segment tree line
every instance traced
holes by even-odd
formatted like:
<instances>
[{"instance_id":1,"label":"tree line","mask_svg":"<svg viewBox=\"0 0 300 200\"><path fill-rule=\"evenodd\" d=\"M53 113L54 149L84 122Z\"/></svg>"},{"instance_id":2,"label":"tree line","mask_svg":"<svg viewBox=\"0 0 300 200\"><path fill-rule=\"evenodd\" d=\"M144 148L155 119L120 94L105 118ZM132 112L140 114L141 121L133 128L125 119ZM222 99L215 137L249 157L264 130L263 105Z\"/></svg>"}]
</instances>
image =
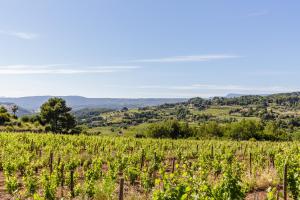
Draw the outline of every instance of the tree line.
<instances>
[{"instance_id":1,"label":"tree line","mask_svg":"<svg viewBox=\"0 0 300 200\"><path fill-rule=\"evenodd\" d=\"M23 116L18 122L17 118L16 113L19 110L15 104L12 108L13 114L12 116L4 106L0 107L0 126L9 126L11 127L20 125L21 122L27 123L38 124L44 127L44 132L60 133L69 134L80 133L80 129L77 125L76 119L71 112L72 108L67 106L66 102L63 98L52 97L48 101L41 105L39 113L35 115L29 116Z\"/></svg>"},{"instance_id":2,"label":"tree line","mask_svg":"<svg viewBox=\"0 0 300 200\"><path fill-rule=\"evenodd\" d=\"M187 103L187 104L191 104L199 108L204 108L210 105L219 105L223 106L225 105L229 106L236 105L242 106L253 105L259 105L263 107L267 107L268 105L273 104L281 106L292 107L299 107L300 105L300 92L294 92L292 93L286 93L269 95L265 96L257 95L245 95L245 96L229 98L225 97L214 97L210 99L205 99L198 97L190 99Z\"/></svg>"},{"instance_id":3,"label":"tree line","mask_svg":"<svg viewBox=\"0 0 300 200\"><path fill-rule=\"evenodd\" d=\"M170 138L174 139L187 138L194 138L198 139L203 138L224 138L238 140L248 140L252 139L259 140L287 140L291 139L284 130L279 127L273 122L264 123L258 120L248 120L244 119L240 121L224 124L213 122L202 123L196 126L192 126L187 123L176 120L168 120L161 122L151 124L147 129L144 134L145 137L160 138Z\"/></svg>"}]
</instances>

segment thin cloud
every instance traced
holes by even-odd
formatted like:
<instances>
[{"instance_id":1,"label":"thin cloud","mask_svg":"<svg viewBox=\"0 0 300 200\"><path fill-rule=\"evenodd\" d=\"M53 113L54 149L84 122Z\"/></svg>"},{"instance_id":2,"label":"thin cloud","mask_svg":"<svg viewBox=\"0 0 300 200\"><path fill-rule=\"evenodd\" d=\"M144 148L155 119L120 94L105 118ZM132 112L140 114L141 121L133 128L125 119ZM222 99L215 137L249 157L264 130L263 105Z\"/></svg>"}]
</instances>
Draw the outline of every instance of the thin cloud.
<instances>
[{"instance_id":1,"label":"thin cloud","mask_svg":"<svg viewBox=\"0 0 300 200\"><path fill-rule=\"evenodd\" d=\"M214 90L234 91L256 92L279 92L296 91L300 89L296 88L288 88L280 86L251 86L233 85L219 85L201 84L194 84L196 85L192 85L191 88L199 89Z\"/></svg>"},{"instance_id":2,"label":"thin cloud","mask_svg":"<svg viewBox=\"0 0 300 200\"><path fill-rule=\"evenodd\" d=\"M65 64L55 64L53 65L10 65L0 66L0 75L16 75L37 74L81 74L102 73L111 73L125 71L129 70L138 69L141 67L137 66L83 66L70 67L72 66Z\"/></svg>"},{"instance_id":3,"label":"thin cloud","mask_svg":"<svg viewBox=\"0 0 300 200\"><path fill-rule=\"evenodd\" d=\"M134 60L130 62L136 62L153 63L159 63L178 62L203 62L208 61L219 60L228 59L239 58L240 56L228 54L209 54L205 55L199 55L181 56L167 57L163 58L145 59Z\"/></svg>"},{"instance_id":4,"label":"thin cloud","mask_svg":"<svg viewBox=\"0 0 300 200\"><path fill-rule=\"evenodd\" d=\"M0 30L0 34L5 35L16 37L20 39L28 40L32 40L38 38L39 36L39 35L35 33L23 32L8 31Z\"/></svg>"},{"instance_id":5,"label":"thin cloud","mask_svg":"<svg viewBox=\"0 0 300 200\"><path fill-rule=\"evenodd\" d=\"M269 11L267 10L263 10L254 12L248 14L249 17L253 17L264 16L269 14Z\"/></svg>"},{"instance_id":6,"label":"thin cloud","mask_svg":"<svg viewBox=\"0 0 300 200\"><path fill-rule=\"evenodd\" d=\"M249 95L270 94L279 93L300 91L300 88L287 87L279 86L251 86L228 84L229 85L223 84L192 84L190 85L141 85L137 86L127 85L104 85L104 87L111 88L120 89L128 91L134 91L137 95L134 97L157 97L166 98L170 97L183 98L202 97L206 98L218 96L225 96L231 93L235 93Z\"/></svg>"},{"instance_id":7,"label":"thin cloud","mask_svg":"<svg viewBox=\"0 0 300 200\"><path fill-rule=\"evenodd\" d=\"M281 86L253 86L233 85L227 85L207 84L192 84L194 85L169 86L153 85L149 85L139 86L135 88L142 89L154 89L169 90L190 91L192 90L199 91L203 90L208 91L214 91L233 92L247 92L251 93L256 92L265 92L263 93L269 92L273 93L274 92L285 92L300 91L300 88L289 88Z\"/></svg>"}]
</instances>

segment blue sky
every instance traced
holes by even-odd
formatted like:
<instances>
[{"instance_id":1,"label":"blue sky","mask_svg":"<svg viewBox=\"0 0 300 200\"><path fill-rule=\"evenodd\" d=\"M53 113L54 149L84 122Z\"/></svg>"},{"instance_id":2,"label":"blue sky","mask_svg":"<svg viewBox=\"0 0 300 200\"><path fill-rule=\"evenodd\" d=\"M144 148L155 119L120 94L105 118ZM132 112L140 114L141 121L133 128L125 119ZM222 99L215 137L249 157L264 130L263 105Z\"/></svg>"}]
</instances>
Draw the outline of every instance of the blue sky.
<instances>
[{"instance_id":1,"label":"blue sky","mask_svg":"<svg viewBox=\"0 0 300 200\"><path fill-rule=\"evenodd\" d=\"M80 95L90 97L192 97L196 96L207 97L231 93L260 94L295 91L300 89L300 12L300 1L258 0L245 1L235 0L191 0L187 1L177 0L86 0L1 0L0 5L0 96L59 95Z\"/></svg>"}]
</instances>

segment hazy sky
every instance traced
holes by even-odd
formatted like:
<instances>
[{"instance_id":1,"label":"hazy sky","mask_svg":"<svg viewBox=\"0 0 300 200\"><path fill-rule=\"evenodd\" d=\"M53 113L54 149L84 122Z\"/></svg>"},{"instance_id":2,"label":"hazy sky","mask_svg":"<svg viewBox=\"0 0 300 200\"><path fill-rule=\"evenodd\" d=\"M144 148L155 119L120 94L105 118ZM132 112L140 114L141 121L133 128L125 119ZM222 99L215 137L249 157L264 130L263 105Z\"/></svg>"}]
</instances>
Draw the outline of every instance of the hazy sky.
<instances>
[{"instance_id":1,"label":"hazy sky","mask_svg":"<svg viewBox=\"0 0 300 200\"><path fill-rule=\"evenodd\" d=\"M183 97L224 95L228 93L241 93L245 94L285 92L300 90L300 1L296 0L281 1L277 0L186 0L36 0L0 0L0 96L59 95L81 95L89 97Z\"/></svg>"}]
</instances>

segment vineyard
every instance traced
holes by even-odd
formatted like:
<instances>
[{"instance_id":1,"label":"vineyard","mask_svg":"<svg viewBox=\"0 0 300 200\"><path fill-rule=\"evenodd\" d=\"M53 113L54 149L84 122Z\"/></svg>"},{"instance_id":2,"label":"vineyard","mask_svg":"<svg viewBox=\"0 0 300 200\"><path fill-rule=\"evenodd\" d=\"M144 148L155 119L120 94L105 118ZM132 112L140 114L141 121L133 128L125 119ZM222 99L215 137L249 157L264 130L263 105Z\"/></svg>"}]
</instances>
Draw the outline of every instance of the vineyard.
<instances>
[{"instance_id":1,"label":"vineyard","mask_svg":"<svg viewBox=\"0 0 300 200\"><path fill-rule=\"evenodd\" d=\"M50 199L155 199L159 200L184 199L300 199L300 155L299 142L262 142L250 141L246 142L207 140L172 140L140 139L120 137L79 136L44 134L1 133L0 138L0 199Z\"/></svg>"}]
</instances>

